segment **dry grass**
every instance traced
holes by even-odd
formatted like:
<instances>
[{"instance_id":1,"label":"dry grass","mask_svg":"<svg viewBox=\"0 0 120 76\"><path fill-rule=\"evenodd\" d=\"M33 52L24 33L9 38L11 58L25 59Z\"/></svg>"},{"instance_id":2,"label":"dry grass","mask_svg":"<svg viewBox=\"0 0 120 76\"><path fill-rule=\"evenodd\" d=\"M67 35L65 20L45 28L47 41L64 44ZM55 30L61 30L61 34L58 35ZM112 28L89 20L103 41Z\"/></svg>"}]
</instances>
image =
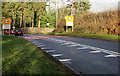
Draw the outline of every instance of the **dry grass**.
<instances>
[{"instance_id":1,"label":"dry grass","mask_svg":"<svg viewBox=\"0 0 120 76\"><path fill-rule=\"evenodd\" d=\"M96 13L88 13L83 16L75 16L74 26L75 24L74 31L76 33L84 33L95 34L99 34L103 35L105 34L116 35L120 35L120 31L119 30L120 26L119 25L120 23L118 19L118 12L120 11L116 10L112 10L112 11L103 12L95 14ZM64 32L65 21L64 17L63 19L59 19L58 22L58 27L57 31L60 32Z\"/></svg>"}]
</instances>

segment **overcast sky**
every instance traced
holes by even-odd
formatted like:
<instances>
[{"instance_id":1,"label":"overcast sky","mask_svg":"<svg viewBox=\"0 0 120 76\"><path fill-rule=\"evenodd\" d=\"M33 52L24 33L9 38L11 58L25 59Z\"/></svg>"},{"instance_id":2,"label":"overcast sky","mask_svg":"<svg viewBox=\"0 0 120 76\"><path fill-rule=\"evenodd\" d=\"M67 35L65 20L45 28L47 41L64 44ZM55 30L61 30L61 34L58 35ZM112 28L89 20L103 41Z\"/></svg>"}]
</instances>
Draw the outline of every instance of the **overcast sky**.
<instances>
[{"instance_id":1,"label":"overcast sky","mask_svg":"<svg viewBox=\"0 0 120 76\"><path fill-rule=\"evenodd\" d=\"M107 10L117 9L118 7L118 3L120 0L89 0L91 3L91 7L90 11L95 12L101 12Z\"/></svg>"},{"instance_id":2,"label":"overcast sky","mask_svg":"<svg viewBox=\"0 0 120 76\"><path fill-rule=\"evenodd\" d=\"M118 3L120 0L89 0L91 4L91 8L90 11L95 12L101 12L109 10L117 9L118 7ZM84 0L73 0L76 1L86 1ZM62 0L65 1L65 5L67 2L66 1L68 0ZM61 5L61 4L60 3L60 5Z\"/></svg>"}]
</instances>

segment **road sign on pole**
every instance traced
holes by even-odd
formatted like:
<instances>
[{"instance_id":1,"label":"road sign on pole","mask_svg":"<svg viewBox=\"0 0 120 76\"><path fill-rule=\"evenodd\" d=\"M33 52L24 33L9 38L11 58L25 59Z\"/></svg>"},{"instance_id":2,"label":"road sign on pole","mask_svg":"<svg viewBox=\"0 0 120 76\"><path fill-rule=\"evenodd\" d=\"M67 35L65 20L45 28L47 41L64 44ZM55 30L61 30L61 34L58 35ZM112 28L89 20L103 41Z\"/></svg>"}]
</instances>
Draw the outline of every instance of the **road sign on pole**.
<instances>
[{"instance_id":1,"label":"road sign on pole","mask_svg":"<svg viewBox=\"0 0 120 76\"><path fill-rule=\"evenodd\" d=\"M3 18L2 20L2 24L3 34L4 36L4 30L6 29L10 30L11 28L10 23L11 25L11 19L9 18ZM9 34L10 36L10 33Z\"/></svg>"},{"instance_id":2,"label":"road sign on pole","mask_svg":"<svg viewBox=\"0 0 120 76\"><path fill-rule=\"evenodd\" d=\"M10 18L3 18L2 21L2 29L10 29L11 27L10 28L11 20Z\"/></svg>"},{"instance_id":3,"label":"road sign on pole","mask_svg":"<svg viewBox=\"0 0 120 76\"><path fill-rule=\"evenodd\" d=\"M73 33L74 21L74 16L67 16L65 17L66 21L66 33L67 31L69 26L72 27L72 31Z\"/></svg>"},{"instance_id":4,"label":"road sign on pole","mask_svg":"<svg viewBox=\"0 0 120 76\"><path fill-rule=\"evenodd\" d=\"M66 26L73 26L74 17L72 16L68 16L64 17L66 18Z\"/></svg>"}]
</instances>

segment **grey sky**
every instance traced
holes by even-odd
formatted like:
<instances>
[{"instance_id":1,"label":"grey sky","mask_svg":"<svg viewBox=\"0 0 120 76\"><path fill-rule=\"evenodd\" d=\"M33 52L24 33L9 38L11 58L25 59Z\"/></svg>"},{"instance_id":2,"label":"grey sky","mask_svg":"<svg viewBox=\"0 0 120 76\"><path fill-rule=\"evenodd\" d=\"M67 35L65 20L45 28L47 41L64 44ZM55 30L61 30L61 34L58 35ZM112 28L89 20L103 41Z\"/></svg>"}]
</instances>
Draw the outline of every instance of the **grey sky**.
<instances>
[{"instance_id":1,"label":"grey sky","mask_svg":"<svg viewBox=\"0 0 120 76\"><path fill-rule=\"evenodd\" d=\"M95 12L101 12L109 10L117 9L118 7L118 3L120 0L89 0L91 4L91 8L90 11ZM68 0L63 0L65 3L66 4L68 3L66 1ZM78 0L76 1L80 1L82 0ZM61 0L57 0L59 1ZM83 0L83 1L84 1L85 0ZM61 7L61 4L60 5Z\"/></svg>"},{"instance_id":2,"label":"grey sky","mask_svg":"<svg viewBox=\"0 0 120 76\"><path fill-rule=\"evenodd\" d=\"M102 12L108 10L117 9L118 7L118 3L120 0L89 0L91 3L91 7L90 11L95 12Z\"/></svg>"}]
</instances>

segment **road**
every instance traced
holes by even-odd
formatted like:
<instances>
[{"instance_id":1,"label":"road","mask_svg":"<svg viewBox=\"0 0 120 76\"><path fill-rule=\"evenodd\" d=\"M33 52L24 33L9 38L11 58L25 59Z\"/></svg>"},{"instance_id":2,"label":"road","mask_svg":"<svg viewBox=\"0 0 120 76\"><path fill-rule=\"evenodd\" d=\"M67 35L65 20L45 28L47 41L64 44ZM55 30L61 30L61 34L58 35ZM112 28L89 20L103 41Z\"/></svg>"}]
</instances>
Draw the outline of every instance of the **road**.
<instances>
[{"instance_id":1,"label":"road","mask_svg":"<svg viewBox=\"0 0 120 76\"><path fill-rule=\"evenodd\" d=\"M120 56L120 54L118 50L118 42L109 41L101 40L92 39L84 38L71 37L67 36L63 36L45 35L35 35L25 34L22 38L27 40L31 42L47 52L48 53L63 63L67 66L74 70L78 73L87 74L118 74L119 70L118 67L118 60Z\"/></svg>"}]
</instances>

